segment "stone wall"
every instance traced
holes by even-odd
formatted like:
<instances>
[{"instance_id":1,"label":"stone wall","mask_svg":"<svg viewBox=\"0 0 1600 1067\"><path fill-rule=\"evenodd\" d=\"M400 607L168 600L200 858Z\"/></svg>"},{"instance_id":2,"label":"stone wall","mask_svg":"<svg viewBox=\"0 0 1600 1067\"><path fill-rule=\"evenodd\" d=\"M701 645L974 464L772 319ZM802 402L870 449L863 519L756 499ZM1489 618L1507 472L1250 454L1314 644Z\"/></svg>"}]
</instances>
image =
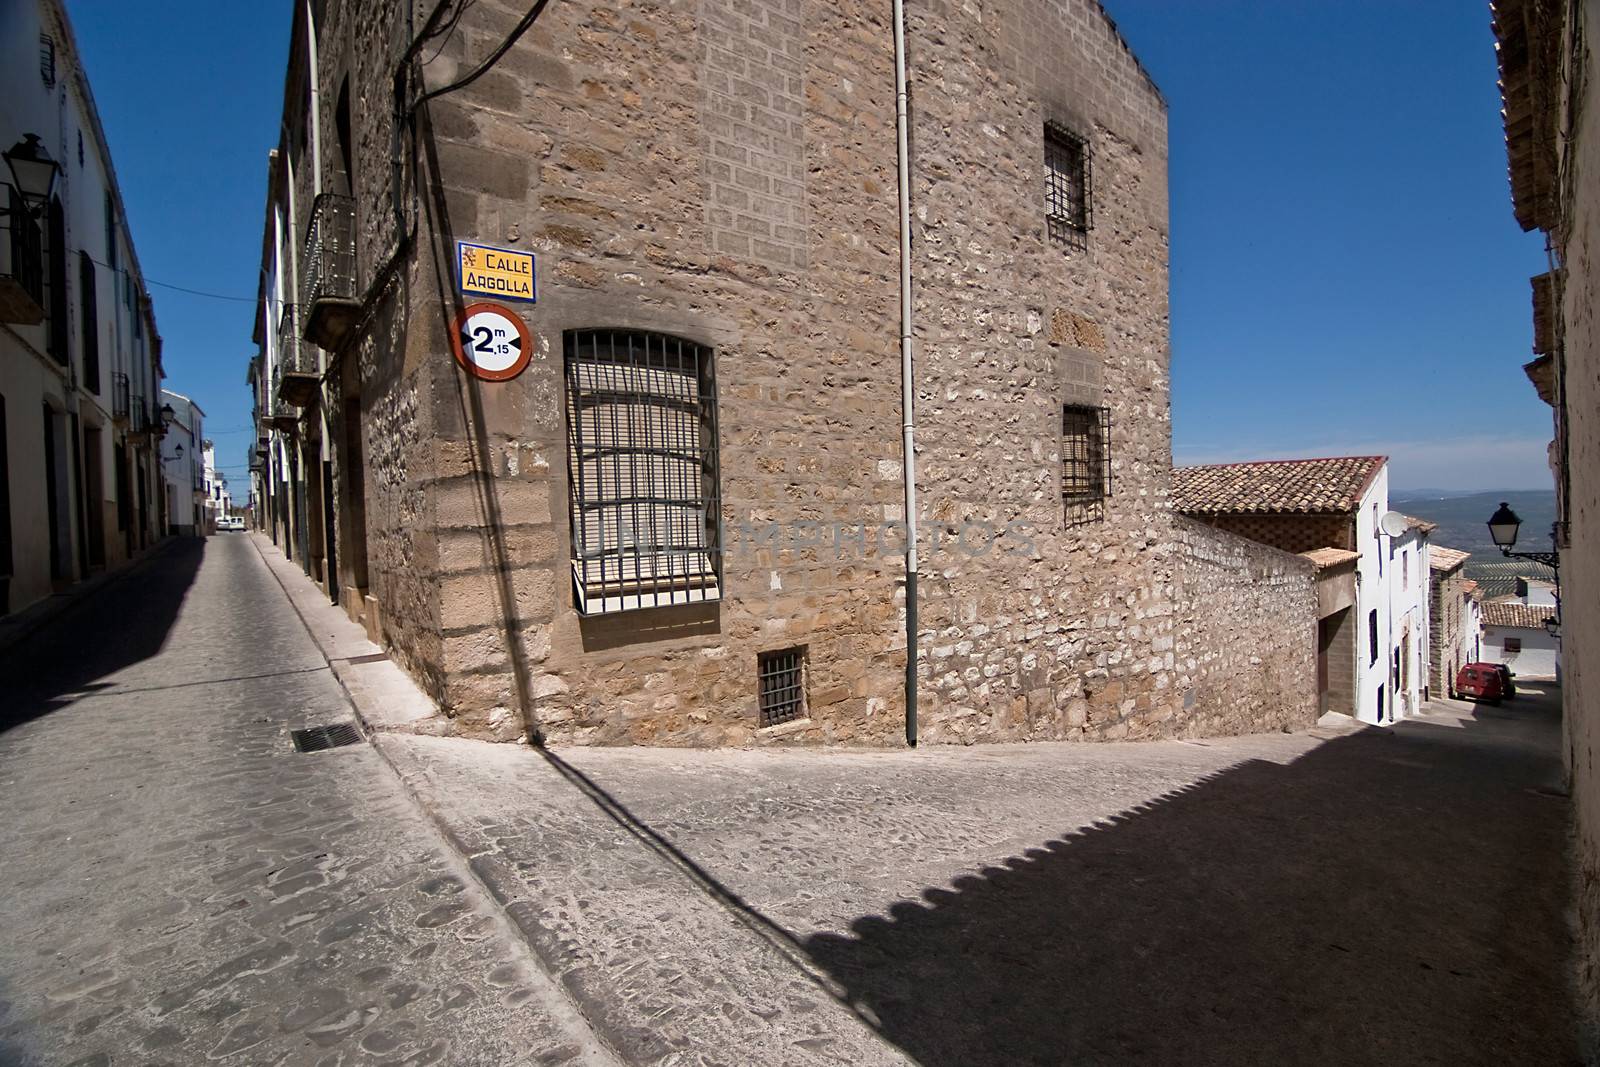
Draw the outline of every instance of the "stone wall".
<instances>
[{"instance_id":1,"label":"stone wall","mask_svg":"<svg viewBox=\"0 0 1600 1067\"><path fill-rule=\"evenodd\" d=\"M1580 0L1568 6L1569 20L1581 19L1579 32L1588 45L1569 59L1588 68L1567 78L1583 87L1570 148L1564 212L1568 229L1560 247L1565 274L1561 311L1565 361L1562 376L1567 439L1565 500L1570 529L1561 558L1563 700L1568 728L1580 895L1578 912L1582 958L1581 987L1591 1061L1600 1057L1600 768L1600 610L1600 454L1600 325L1595 310L1600 304L1600 48L1600 2Z\"/></svg>"},{"instance_id":2,"label":"stone wall","mask_svg":"<svg viewBox=\"0 0 1600 1067\"><path fill-rule=\"evenodd\" d=\"M1179 708L1173 652L1174 560L1167 496L1170 480L1167 266L1166 114L1163 101L1096 4L1028 2L974 4L937 1L908 11L913 88L919 482L928 546L922 581L922 734L929 741L1143 737L1169 731ZM1111 492L1101 521L1068 527L1061 498L1062 406L1069 403L1105 406L1110 412ZM1081 247L1059 242L1046 230L1044 128L1047 121L1067 127L1089 144L1092 225ZM961 551L961 535L1003 530L991 552Z\"/></svg>"},{"instance_id":3,"label":"stone wall","mask_svg":"<svg viewBox=\"0 0 1600 1067\"><path fill-rule=\"evenodd\" d=\"M403 141L402 215L417 237L369 307L341 377L361 398L369 569L382 637L469 736L654 744L901 743L905 668L893 54L888 8L858 1L706 0L686 7L576 0L551 7L489 74L425 106ZM911 13L922 545L922 736L929 741L1142 737L1276 727L1301 718L1295 698L1271 705L1272 688L1301 678L1315 635L1298 645L1300 565L1173 524L1167 499L1170 476L1165 105L1102 12L1090 1L931 3ZM565 331L599 327L659 331L712 347L716 368L725 559L721 602L583 618L573 607L562 362ZM322 48L324 131L343 76L350 76L362 286L379 279L395 238L387 144L399 15L393 0L328 3ZM537 254L539 302L521 309L536 343L530 368L512 383L476 383L449 360L450 256L458 238ZM1061 506L1061 406L1070 402L1109 409L1112 492L1099 522L1068 528ZM1094 226L1080 247L1055 243L1044 225L1044 122L1074 128L1091 144ZM510 31L520 12L491 4L469 7L452 33L426 46L422 80L437 88L469 69ZM805 652L807 717L761 730L757 712L757 654L797 646ZM1240 615L1279 609L1276 641L1241 659L1235 626ZM1196 621L1210 599L1231 613L1228 627ZM1243 694L1231 708L1221 694L1236 680Z\"/></svg>"},{"instance_id":4,"label":"stone wall","mask_svg":"<svg viewBox=\"0 0 1600 1067\"><path fill-rule=\"evenodd\" d=\"M1308 729L1318 718L1316 667L1317 640L1315 568L1307 559L1179 517L1176 530L1180 579L1177 622L1178 685L1183 689L1182 732L1190 736L1221 735L1276 729Z\"/></svg>"},{"instance_id":5,"label":"stone wall","mask_svg":"<svg viewBox=\"0 0 1600 1067\"><path fill-rule=\"evenodd\" d=\"M1464 662L1461 645L1466 620L1464 601L1467 580L1464 571L1460 568L1445 574L1430 570L1430 611L1429 648L1431 697L1444 698L1453 692L1455 673Z\"/></svg>"}]
</instances>

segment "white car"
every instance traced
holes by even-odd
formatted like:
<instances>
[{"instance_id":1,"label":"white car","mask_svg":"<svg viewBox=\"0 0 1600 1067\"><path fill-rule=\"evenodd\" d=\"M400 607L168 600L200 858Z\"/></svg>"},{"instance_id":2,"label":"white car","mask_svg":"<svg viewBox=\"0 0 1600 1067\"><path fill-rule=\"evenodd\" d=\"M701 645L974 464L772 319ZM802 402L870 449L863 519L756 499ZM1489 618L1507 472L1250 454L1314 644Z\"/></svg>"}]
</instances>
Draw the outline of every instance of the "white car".
<instances>
[{"instance_id":1,"label":"white car","mask_svg":"<svg viewBox=\"0 0 1600 1067\"><path fill-rule=\"evenodd\" d=\"M216 528L219 532L228 531L243 531L245 528L245 521L240 517L224 516L217 519Z\"/></svg>"}]
</instances>

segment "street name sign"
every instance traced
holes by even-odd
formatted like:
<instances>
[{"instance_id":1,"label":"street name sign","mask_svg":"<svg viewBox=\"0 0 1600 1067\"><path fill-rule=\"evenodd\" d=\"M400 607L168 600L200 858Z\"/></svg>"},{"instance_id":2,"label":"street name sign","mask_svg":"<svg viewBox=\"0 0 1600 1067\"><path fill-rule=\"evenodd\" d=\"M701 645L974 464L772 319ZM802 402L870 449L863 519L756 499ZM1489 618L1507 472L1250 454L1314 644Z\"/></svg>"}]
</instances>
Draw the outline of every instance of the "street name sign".
<instances>
[{"instance_id":1,"label":"street name sign","mask_svg":"<svg viewBox=\"0 0 1600 1067\"><path fill-rule=\"evenodd\" d=\"M536 302L536 266L534 253L488 246L463 241L457 241L457 274L459 291L465 296L480 296L506 300Z\"/></svg>"}]
</instances>

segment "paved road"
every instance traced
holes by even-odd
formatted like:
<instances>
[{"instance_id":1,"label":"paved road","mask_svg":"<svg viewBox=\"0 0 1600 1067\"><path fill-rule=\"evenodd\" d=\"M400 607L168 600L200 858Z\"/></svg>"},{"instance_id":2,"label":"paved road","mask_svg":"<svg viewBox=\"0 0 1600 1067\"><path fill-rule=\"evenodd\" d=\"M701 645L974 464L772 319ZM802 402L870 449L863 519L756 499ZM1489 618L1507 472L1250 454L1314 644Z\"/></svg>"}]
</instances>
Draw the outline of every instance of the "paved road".
<instances>
[{"instance_id":1,"label":"paved road","mask_svg":"<svg viewBox=\"0 0 1600 1067\"><path fill-rule=\"evenodd\" d=\"M994 746L878 752L567 750L552 754L443 738L385 735L380 742L472 855L475 868L517 911L547 961L641 1060L693 1049L698 1063L920 1063L923 1067L1319 1064L1563 1065L1573 1063L1565 800L1546 791L1559 781L1559 719L1549 692L1496 709L1442 703L1400 729L1132 744Z\"/></svg>"},{"instance_id":2,"label":"paved road","mask_svg":"<svg viewBox=\"0 0 1600 1067\"><path fill-rule=\"evenodd\" d=\"M247 537L178 542L0 662L0 1064L548 1064L609 1062L583 1023L538 969L498 908L473 889L471 880L369 745L298 755L288 740L291 727L350 719L341 691Z\"/></svg>"},{"instance_id":3,"label":"paved road","mask_svg":"<svg viewBox=\"0 0 1600 1067\"><path fill-rule=\"evenodd\" d=\"M0 672L0 1064L605 1063L605 1052L568 997L631 1062L664 1066L917 1063L927 1067L1033 1064L1563 1064L1572 1062L1565 801L1547 789L1559 779L1559 725L1550 691L1497 710L1445 703L1395 730L1142 744L1001 746L877 752L559 751L390 733L379 743L471 862L460 863L368 745L298 756L287 742L289 728L349 717L340 691L248 538L183 544L93 600L72 637L13 650Z\"/></svg>"}]
</instances>

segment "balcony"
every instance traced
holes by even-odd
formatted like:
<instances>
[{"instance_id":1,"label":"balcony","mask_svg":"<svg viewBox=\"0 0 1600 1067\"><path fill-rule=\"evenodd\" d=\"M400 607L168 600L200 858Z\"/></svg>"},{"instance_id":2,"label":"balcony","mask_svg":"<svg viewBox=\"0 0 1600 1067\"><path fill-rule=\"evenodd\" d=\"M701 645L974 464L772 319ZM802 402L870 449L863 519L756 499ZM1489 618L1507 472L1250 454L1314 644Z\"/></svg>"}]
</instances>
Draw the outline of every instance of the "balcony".
<instances>
[{"instance_id":1,"label":"balcony","mask_svg":"<svg viewBox=\"0 0 1600 1067\"><path fill-rule=\"evenodd\" d=\"M280 398L274 402L271 409L269 421L273 429L287 433L292 433L297 431L302 414L298 406L293 405Z\"/></svg>"},{"instance_id":2,"label":"balcony","mask_svg":"<svg viewBox=\"0 0 1600 1067\"><path fill-rule=\"evenodd\" d=\"M301 337L329 351L338 351L354 330L361 308L356 282L356 234L354 201L350 197L325 193L315 199L305 245L302 302L305 312Z\"/></svg>"},{"instance_id":3,"label":"balcony","mask_svg":"<svg viewBox=\"0 0 1600 1067\"><path fill-rule=\"evenodd\" d=\"M315 398L321 379L314 352L309 345L301 343L297 330L297 309L293 304L284 306L278 328L278 382L277 399L298 407L305 407Z\"/></svg>"},{"instance_id":4,"label":"balcony","mask_svg":"<svg viewBox=\"0 0 1600 1067\"><path fill-rule=\"evenodd\" d=\"M122 372L112 372L111 379L112 412L114 420L126 425L130 422L131 403L130 382L129 376Z\"/></svg>"},{"instance_id":5,"label":"balcony","mask_svg":"<svg viewBox=\"0 0 1600 1067\"><path fill-rule=\"evenodd\" d=\"M0 322L24 325L37 325L44 320L44 264L42 227L27 210L21 197L14 186L5 185L9 209L0 218L6 229L0 233Z\"/></svg>"}]
</instances>

